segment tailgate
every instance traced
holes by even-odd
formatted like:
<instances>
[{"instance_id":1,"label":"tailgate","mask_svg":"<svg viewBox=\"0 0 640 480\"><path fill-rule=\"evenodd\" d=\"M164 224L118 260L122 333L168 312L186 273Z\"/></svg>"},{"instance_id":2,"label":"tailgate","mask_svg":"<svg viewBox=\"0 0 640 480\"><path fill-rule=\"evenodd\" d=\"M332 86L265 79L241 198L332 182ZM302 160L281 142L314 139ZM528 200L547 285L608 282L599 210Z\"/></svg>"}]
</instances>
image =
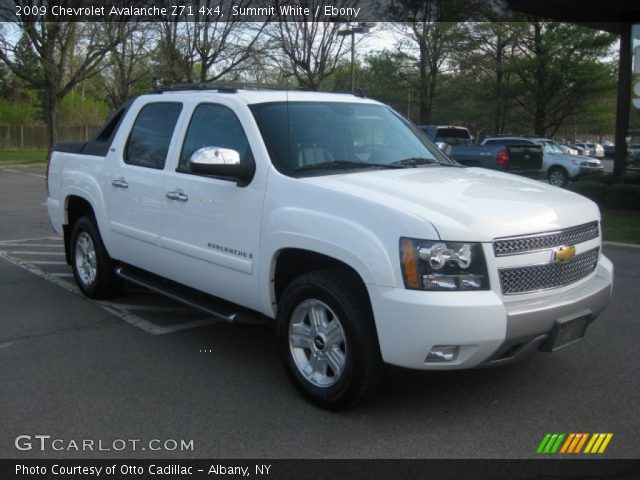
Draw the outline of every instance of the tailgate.
<instances>
[{"instance_id":1,"label":"tailgate","mask_svg":"<svg viewBox=\"0 0 640 480\"><path fill-rule=\"evenodd\" d=\"M526 170L541 170L543 163L543 156L542 147L538 145L507 145L507 148L509 156L509 171L515 173Z\"/></svg>"}]
</instances>

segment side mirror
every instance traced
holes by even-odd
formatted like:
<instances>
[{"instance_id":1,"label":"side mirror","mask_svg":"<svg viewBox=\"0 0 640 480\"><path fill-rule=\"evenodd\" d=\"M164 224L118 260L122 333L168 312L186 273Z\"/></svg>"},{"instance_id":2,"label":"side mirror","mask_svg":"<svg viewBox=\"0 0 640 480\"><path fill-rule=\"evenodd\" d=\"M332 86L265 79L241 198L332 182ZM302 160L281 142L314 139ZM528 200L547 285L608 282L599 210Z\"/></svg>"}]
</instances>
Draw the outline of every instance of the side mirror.
<instances>
[{"instance_id":1,"label":"side mirror","mask_svg":"<svg viewBox=\"0 0 640 480\"><path fill-rule=\"evenodd\" d=\"M450 156L452 151L452 146L445 142L436 142L436 145L445 155Z\"/></svg>"},{"instance_id":2,"label":"side mirror","mask_svg":"<svg viewBox=\"0 0 640 480\"><path fill-rule=\"evenodd\" d=\"M189 160L190 168L192 172L200 174L221 177L228 177L237 180L239 186L247 185L253 176L255 169L255 164L252 162L241 164L239 152L231 149L210 146L197 149L191 156Z\"/></svg>"}]
</instances>

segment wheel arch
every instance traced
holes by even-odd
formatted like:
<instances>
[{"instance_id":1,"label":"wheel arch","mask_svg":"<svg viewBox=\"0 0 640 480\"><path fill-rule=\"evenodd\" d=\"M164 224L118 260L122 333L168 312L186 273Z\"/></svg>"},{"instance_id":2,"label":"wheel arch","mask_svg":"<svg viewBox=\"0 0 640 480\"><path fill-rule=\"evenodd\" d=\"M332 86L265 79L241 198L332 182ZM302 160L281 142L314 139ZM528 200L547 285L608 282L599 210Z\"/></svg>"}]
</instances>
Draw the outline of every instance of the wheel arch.
<instances>
[{"instance_id":1,"label":"wheel arch","mask_svg":"<svg viewBox=\"0 0 640 480\"><path fill-rule=\"evenodd\" d=\"M367 299L371 305L370 299L365 284L365 279L358 269L342 259L316 251L302 248L287 247L279 250L273 255L271 266L271 284L270 295L271 305L275 314L279 300L287 285L294 279L302 274L321 269L332 268L344 270L354 277L362 287Z\"/></svg>"},{"instance_id":2,"label":"wheel arch","mask_svg":"<svg viewBox=\"0 0 640 480\"><path fill-rule=\"evenodd\" d=\"M88 215L92 215L95 219L95 211L90 201L84 197L76 194L70 194L65 197L63 215L63 233L65 252L65 257L67 264L71 264L70 244L73 227L77 220L83 216Z\"/></svg>"}]
</instances>

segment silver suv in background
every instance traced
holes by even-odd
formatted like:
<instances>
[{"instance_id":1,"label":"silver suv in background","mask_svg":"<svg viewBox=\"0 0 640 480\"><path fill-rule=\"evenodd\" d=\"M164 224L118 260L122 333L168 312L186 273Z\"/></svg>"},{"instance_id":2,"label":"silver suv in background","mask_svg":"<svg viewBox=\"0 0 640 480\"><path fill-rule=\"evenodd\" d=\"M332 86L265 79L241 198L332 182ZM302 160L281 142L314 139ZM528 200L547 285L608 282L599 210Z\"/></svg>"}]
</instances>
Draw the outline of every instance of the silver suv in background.
<instances>
[{"instance_id":1,"label":"silver suv in background","mask_svg":"<svg viewBox=\"0 0 640 480\"><path fill-rule=\"evenodd\" d=\"M597 158L605 158L605 152L604 148L601 144L597 143L590 143L576 143L575 145L586 150L588 152L587 155Z\"/></svg>"},{"instance_id":2,"label":"silver suv in background","mask_svg":"<svg viewBox=\"0 0 640 480\"><path fill-rule=\"evenodd\" d=\"M543 168L549 183L555 186L564 187L571 181L575 180L582 176L592 173L603 173L602 161L582 155L570 155L565 153L557 142L546 138L518 136L500 136L498 137L486 137L480 145L540 145L543 149Z\"/></svg>"}]
</instances>

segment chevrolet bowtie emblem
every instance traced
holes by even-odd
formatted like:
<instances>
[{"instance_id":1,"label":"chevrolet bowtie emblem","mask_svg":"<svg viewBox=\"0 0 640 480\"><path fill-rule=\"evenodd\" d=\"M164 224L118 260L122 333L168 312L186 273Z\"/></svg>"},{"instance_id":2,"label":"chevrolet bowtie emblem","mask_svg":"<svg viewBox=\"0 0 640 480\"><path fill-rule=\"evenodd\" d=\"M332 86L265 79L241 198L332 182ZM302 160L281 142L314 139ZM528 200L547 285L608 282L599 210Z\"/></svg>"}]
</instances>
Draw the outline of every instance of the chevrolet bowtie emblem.
<instances>
[{"instance_id":1,"label":"chevrolet bowtie emblem","mask_svg":"<svg viewBox=\"0 0 640 480\"><path fill-rule=\"evenodd\" d=\"M576 251L575 247L571 245L563 246L554 248L553 253L553 261L557 263L565 263L569 261L575 257Z\"/></svg>"}]
</instances>

